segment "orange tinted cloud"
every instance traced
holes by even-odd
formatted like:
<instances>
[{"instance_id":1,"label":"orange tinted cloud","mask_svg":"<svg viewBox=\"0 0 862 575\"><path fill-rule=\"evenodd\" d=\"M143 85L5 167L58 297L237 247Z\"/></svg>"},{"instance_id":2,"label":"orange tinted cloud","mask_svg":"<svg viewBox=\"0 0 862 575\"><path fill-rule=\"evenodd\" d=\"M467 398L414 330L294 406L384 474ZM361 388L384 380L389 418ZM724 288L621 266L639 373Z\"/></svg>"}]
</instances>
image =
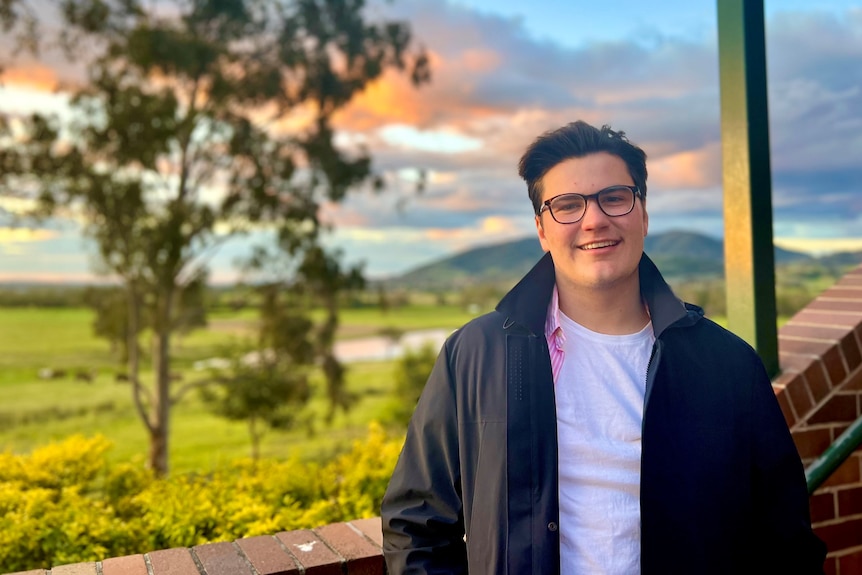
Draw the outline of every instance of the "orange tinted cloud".
<instances>
[{"instance_id":1,"label":"orange tinted cloud","mask_svg":"<svg viewBox=\"0 0 862 575\"><path fill-rule=\"evenodd\" d=\"M534 228L532 219L509 218L504 216L490 216L477 222L477 225L471 227L449 228L427 228L423 230L423 234L429 241L446 243L450 248L458 250L473 246L492 243L525 237L532 233Z\"/></svg>"},{"instance_id":2,"label":"orange tinted cloud","mask_svg":"<svg viewBox=\"0 0 862 575\"><path fill-rule=\"evenodd\" d=\"M373 130L387 124L406 124L421 128L444 121L453 125L511 113L496 106L481 102L475 96L477 80L497 68L501 61L500 55L490 50L480 49L470 49L460 54L458 58L448 60L437 52L429 51L429 58L432 77L430 83L418 87L413 85L406 73L389 70L377 80L369 84L363 92L357 95L348 107L337 115L336 122L340 128L357 131Z\"/></svg>"},{"instance_id":3,"label":"orange tinted cloud","mask_svg":"<svg viewBox=\"0 0 862 575\"><path fill-rule=\"evenodd\" d=\"M699 149L681 152L671 155L651 160L648 165L650 183L665 188L705 188L721 183L721 159L719 143L711 143Z\"/></svg>"},{"instance_id":4,"label":"orange tinted cloud","mask_svg":"<svg viewBox=\"0 0 862 575\"><path fill-rule=\"evenodd\" d=\"M497 69L501 60L499 54L490 50L484 49L467 49L462 55L462 63L463 67L472 72L479 73L490 73Z\"/></svg>"},{"instance_id":5,"label":"orange tinted cloud","mask_svg":"<svg viewBox=\"0 0 862 575\"><path fill-rule=\"evenodd\" d=\"M383 77L373 82L360 94L356 97L347 109L338 114L337 124L358 131L373 129L385 123L420 124L429 121L430 112L417 96L417 88L405 77L394 72L387 72Z\"/></svg>"},{"instance_id":6,"label":"orange tinted cloud","mask_svg":"<svg viewBox=\"0 0 862 575\"><path fill-rule=\"evenodd\" d=\"M53 69L43 65L34 63L29 65L25 68L18 67L6 69L0 78L5 85L9 86L32 89L39 91L52 92L56 89L59 83L57 75Z\"/></svg>"}]
</instances>

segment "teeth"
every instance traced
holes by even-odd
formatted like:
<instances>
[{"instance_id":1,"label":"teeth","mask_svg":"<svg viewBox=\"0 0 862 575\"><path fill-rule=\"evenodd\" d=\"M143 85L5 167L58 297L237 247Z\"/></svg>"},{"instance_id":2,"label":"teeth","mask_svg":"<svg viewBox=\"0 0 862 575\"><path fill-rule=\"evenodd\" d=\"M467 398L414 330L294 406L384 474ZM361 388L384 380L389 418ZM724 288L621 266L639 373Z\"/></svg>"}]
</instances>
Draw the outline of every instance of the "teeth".
<instances>
[{"instance_id":1,"label":"teeth","mask_svg":"<svg viewBox=\"0 0 862 575\"><path fill-rule=\"evenodd\" d=\"M596 242L588 244L581 246L581 249L585 250L589 250L602 248L611 246L616 245L617 242L613 241L604 241L600 242Z\"/></svg>"}]
</instances>

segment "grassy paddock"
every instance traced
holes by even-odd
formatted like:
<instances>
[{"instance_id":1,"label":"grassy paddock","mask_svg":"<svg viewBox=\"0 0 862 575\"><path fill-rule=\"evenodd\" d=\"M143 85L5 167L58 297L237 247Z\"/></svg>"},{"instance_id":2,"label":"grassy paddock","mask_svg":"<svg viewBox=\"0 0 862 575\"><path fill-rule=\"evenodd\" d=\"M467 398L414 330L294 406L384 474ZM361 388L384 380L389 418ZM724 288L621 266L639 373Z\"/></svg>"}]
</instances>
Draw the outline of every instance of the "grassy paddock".
<instances>
[{"instance_id":1,"label":"grassy paddock","mask_svg":"<svg viewBox=\"0 0 862 575\"><path fill-rule=\"evenodd\" d=\"M5 352L0 357L0 449L21 452L74 433L103 434L115 443L110 456L117 461L146 456L147 442L144 426L134 411L129 385L115 380L122 369L106 342L91 335L92 311L82 308L0 308L4 329L0 331L0 345ZM320 382L307 410L313 415L313 427L267 433L261 446L262 456L281 457L299 456L304 459L325 459L366 435L368 423L384 416L392 387L393 362L367 362L348 365L347 388L358 397L348 413L337 412L331 422L326 423L327 402ZM191 393L173 408L170 456L173 471L206 471L221 462L250 454L250 444L245 423L225 421L208 413L197 396ZM472 317L455 306L407 306L383 312L370 308L344 310L339 337L364 337L394 331L406 331L437 328L454 329ZM234 314L221 312L210 317L210 327L174 339L173 371L182 377L177 386L203 376L191 368L195 361L215 356L229 342L253 334L255 314L244 311ZM40 379L39 370L62 370L66 374L56 379ZM146 381L153 376L146 362L140 375ZM93 376L89 382L83 378L83 373Z\"/></svg>"}]
</instances>

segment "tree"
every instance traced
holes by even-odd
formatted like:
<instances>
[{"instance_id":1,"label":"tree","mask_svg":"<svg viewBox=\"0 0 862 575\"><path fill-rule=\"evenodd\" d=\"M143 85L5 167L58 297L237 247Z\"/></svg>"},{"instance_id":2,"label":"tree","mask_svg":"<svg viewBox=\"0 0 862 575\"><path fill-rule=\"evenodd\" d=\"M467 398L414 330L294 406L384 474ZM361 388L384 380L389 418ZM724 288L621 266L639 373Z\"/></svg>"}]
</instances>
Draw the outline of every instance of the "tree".
<instances>
[{"instance_id":1,"label":"tree","mask_svg":"<svg viewBox=\"0 0 862 575\"><path fill-rule=\"evenodd\" d=\"M388 413L388 418L395 423L406 426L410 419L434 365L439 351L430 343L425 343L419 348L407 351L396 364L394 372L394 392Z\"/></svg>"},{"instance_id":2,"label":"tree","mask_svg":"<svg viewBox=\"0 0 862 575\"><path fill-rule=\"evenodd\" d=\"M149 465L160 474L167 473L170 406L186 392L170 386L171 341L177 324L178 300L185 289L206 274L209 257L227 238L257 226L274 230L282 254L294 261L291 271L320 258L319 240L326 227L317 216L322 201L340 202L349 190L364 186L379 187L366 150L341 151L334 144L333 114L387 69L403 70L418 84L429 79L425 53L412 50L409 26L400 22L366 22L363 0L168 0L156 4L134 0L55 0L62 23L60 43L71 57L87 60L88 78L73 94L71 121L36 114L17 127L8 122L0 125L0 180L5 194L34 192L41 215L83 214L104 269L121 280L127 300L128 375L137 412L150 435ZM152 329L153 385L141 381L138 339L145 323ZM288 132L278 127L303 115L309 119L301 129ZM338 380L338 368L324 357L324 367ZM36 0L18 0L17 7L32 5Z\"/></svg>"},{"instance_id":3,"label":"tree","mask_svg":"<svg viewBox=\"0 0 862 575\"><path fill-rule=\"evenodd\" d=\"M309 371L316 354L313 341L313 325L297 300L289 297L283 302L285 293L280 284L262 285L261 324L258 341L250 348L238 347L232 354L231 366L225 371L216 371L213 376L217 385L202 387L201 391L204 401L214 413L228 419L246 421L252 446L252 459L259 459L261 440L267 428L284 429L294 426L297 411L304 406L310 397Z\"/></svg>"},{"instance_id":4,"label":"tree","mask_svg":"<svg viewBox=\"0 0 862 575\"><path fill-rule=\"evenodd\" d=\"M257 341L251 346L239 346L232 354L231 366L226 373L217 371L213 374L216 386L202 386L202 397L214 413L232 420L244 420L248 424L253 459L258 459L260 442L267 429L288 429L304 419L296 416L310 398L311 388L309 381L310 365L317 361L325 379L329 402L328 422L338 408L347 409L354 398L344 389L344 369L333 354L333 342L338 323L338 299L364 287L364 280L357 269L343 270L335 257L318 246L306 251L302 263L290 278L260 286L260 317ZM324 319L316 324L309 319L308 309L315 304L323 306ZM269 253L265 265L263 259L257 262L258 267L277 268L278 254Z\"/></svg>"}]
</instances>

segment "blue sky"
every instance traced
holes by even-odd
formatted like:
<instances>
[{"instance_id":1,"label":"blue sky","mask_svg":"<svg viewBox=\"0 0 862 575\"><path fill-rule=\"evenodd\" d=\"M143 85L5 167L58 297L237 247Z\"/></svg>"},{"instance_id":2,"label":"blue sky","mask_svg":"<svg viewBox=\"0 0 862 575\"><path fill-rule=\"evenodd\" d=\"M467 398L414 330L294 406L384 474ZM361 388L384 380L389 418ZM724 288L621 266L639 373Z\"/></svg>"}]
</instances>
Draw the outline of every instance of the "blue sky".
<instances>
[{"instance_id":1,"label":"blue sky","mask_svg":"<svg viewBox=\"0 0 862 575\"><path fill-rule=\"evenodd\" d=\"M650 233L686 228L719 237L723 234L716 3L703 0L569 2L494 0L396 0L373 6L370 13L409 19L416 37L431 53L434 77L430 85L415 91L401 78L389 76L364 93L337 121L341 142L367 144L389 189L381 195L359 192L341 206L328 206L324 213L338 229L330 241L343 250L348 261L364 261L369 276L392 275L467 248L535 234L529 201L515 168L521 152L537 134L579 118L623 130L648 153ZM862 7L842 0L766 1L769 96L776 238L783 246L814 251L862 248ZM58 229L32 233L8 228L0 218L0 279L88 279L94 266L77 224L67 222ZM62 109L62 97L45 95L44 84L57 70L49 61L11 70L0 93L0 109L19 112L33 107ZM243 242L233 242L214 261L214 278L229 279L233 260L244 251ZM414 193L415 173L420 169L429 171L428 187L421 196Z\"/></svg>"}]
</instances>

